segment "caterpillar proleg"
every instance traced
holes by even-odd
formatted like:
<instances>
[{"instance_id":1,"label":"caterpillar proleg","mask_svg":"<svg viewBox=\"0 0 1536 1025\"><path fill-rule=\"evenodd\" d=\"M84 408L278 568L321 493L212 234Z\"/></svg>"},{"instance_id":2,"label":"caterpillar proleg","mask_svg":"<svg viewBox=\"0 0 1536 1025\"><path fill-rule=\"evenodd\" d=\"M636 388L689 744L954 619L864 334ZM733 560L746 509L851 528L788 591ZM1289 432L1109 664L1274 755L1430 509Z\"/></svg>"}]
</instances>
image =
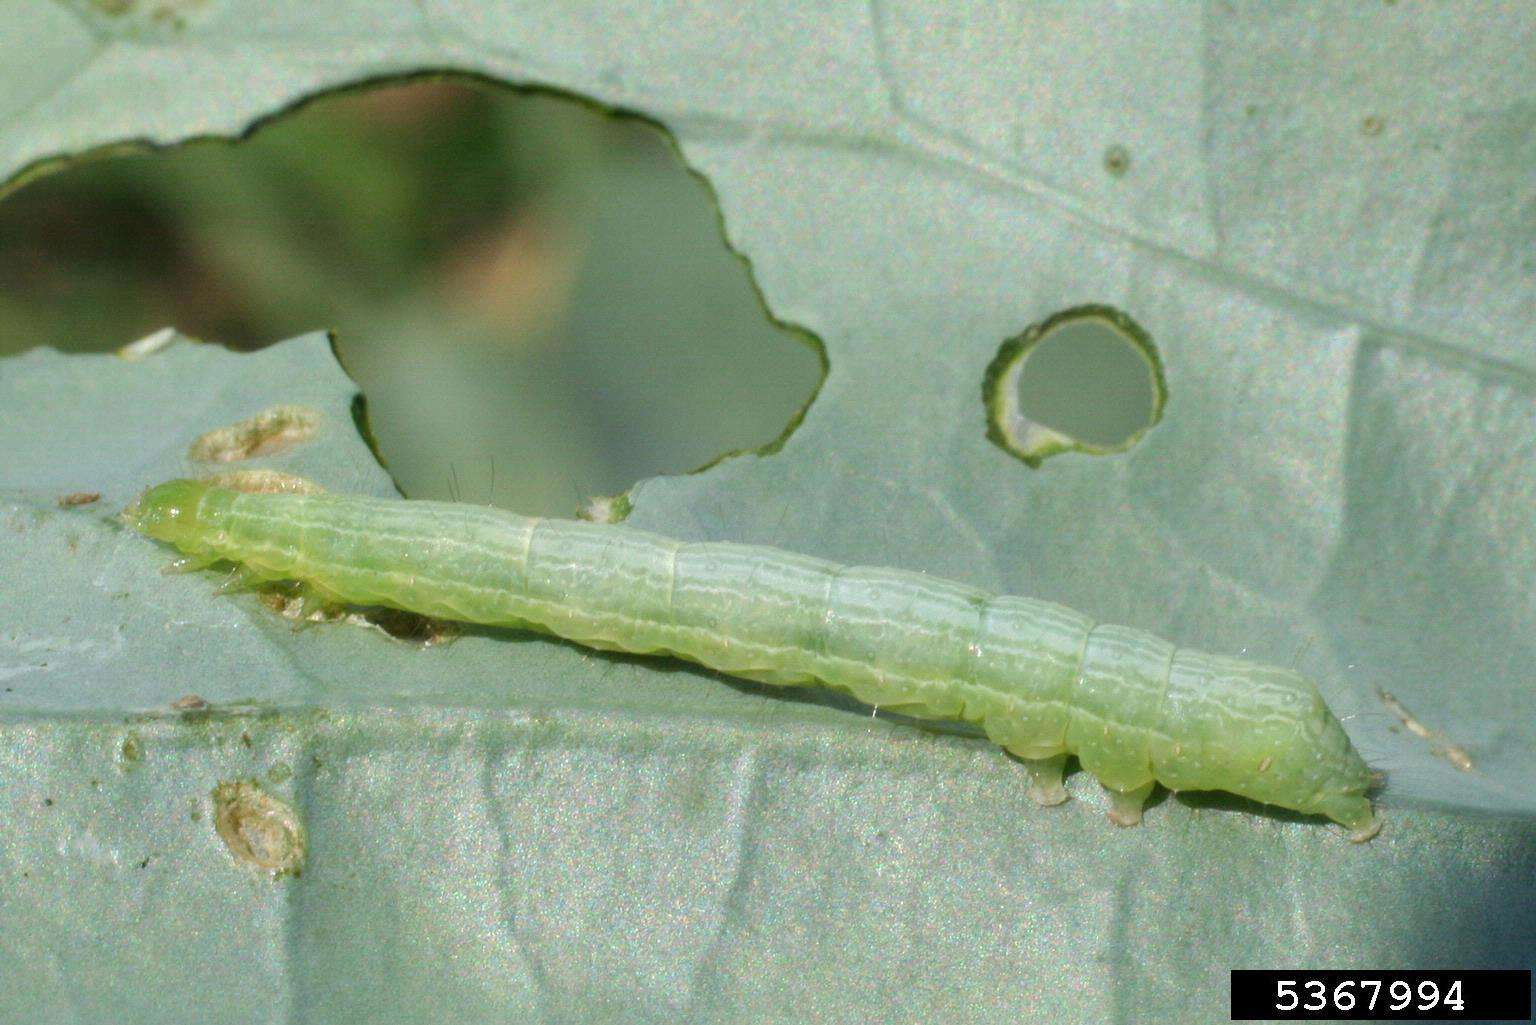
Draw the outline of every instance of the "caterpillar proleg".
<instances>
[{"instance_id":1,"label":"caterpillar proleg","mask_svg":"<svg viewBox=\"0 0 1536 1025\"><path fill-rule=\"evenodd\" d=\"M1109 790L1114 822L1135 825L1156 782L1175 790L1222 790L1307 814L1321 814L1349 828L1355 841L1369 840L1381 826L1366 795L1376 780L1311 681L1288 669L1184 649L1137 629L1096 623L1080 613L1040 599L996 595L912 571L844 565L762 546L675 540L614 525L524 517L489 507L321 494L245 493L207 481L176 480L149 489L127 513L139 531L177 547L199 565L231 560L261 580L297 580L329 602L389 606L443 619L544 631L596 648L677 656L727 674L784 686L819 685L846 692L869 704L915 716L970 721L1030 768L1034 799L1047 804L1064 800L1063 771L1071 754Z\"/></svg>"}]
</instances>

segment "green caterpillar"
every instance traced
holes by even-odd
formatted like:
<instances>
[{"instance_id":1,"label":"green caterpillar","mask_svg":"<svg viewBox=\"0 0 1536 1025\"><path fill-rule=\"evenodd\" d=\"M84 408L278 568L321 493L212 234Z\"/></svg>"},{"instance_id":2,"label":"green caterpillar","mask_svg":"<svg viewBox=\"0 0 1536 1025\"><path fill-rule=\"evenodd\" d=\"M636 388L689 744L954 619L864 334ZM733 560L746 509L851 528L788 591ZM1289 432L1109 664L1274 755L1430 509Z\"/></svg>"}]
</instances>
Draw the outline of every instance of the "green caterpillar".
<instances>
[{"instance_id":1,"label":"green caterpillar","mask_svg":"<svg viewBox=\"0 0 1536 1025\"><path fill-rule=\"evenodd\" d=\"M906 715L980 723L989 738L1024 761L1032 775L1031 796L1044 805L1064 801L1063 772L1071 754L1108 789L1114 822L1133 826L1157 781L1172 790L1224 790L1280 807L1330 817L1365 842L1381 828L1367 795L1376 780L1311 681L1290 670L1184 649L1139 630L1095 623L1078 612L1042 600L996 595L906 570L843 565L756 545L682 542L617 526L524 517L488 507L322 494L249 493L203 481L175 480L149 489L127 513L139 531L183 550L197 567L232 560L260 580L296 580L329 602L392 607L444 619L545 631L595 648L672 655L736 676L782 686L823 685Z\"/></svg>"}]
</instances>

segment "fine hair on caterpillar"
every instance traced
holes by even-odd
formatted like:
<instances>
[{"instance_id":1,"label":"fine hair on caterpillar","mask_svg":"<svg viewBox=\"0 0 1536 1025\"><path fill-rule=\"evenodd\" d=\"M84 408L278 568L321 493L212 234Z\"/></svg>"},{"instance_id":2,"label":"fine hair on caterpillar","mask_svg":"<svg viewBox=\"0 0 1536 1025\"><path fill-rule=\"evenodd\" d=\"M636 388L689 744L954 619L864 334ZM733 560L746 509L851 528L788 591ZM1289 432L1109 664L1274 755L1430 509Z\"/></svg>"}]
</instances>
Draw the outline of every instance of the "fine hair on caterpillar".
<instances>
[{"instance_id":1,"label":"fine hair on caterpillar","mask_svg":"<svg viewBox=\"0 0 1536 1025\"><path fill-rule=\"evenodd\" d=\"M543 631L597 649L678 657L736 677L781 686L821 686L846 693L871 706L919 718L970 722L1024 763L1032 797L1047 806L1067 799L1062 779L1070 755L1106 787L1115 823L1134 826L1156 783L1175 791L1223 790L1280 808L1332 818L1365 842L1381 828L1368 797L1376 779L1311 681L1291 669L1187 649L1134 628L1100 623L1063 606L1032 598L990 594L964 584L902 569L843 565L779 549L726 542L682 542L618 525L528 517L485 506L293 492L249 493L205 481L175 480L148 489L127 513L137 530L182 550L190 567L233 561L258 580L295 580L327 602L391 607L443 620Z\"/></svg>"}]
</instances>

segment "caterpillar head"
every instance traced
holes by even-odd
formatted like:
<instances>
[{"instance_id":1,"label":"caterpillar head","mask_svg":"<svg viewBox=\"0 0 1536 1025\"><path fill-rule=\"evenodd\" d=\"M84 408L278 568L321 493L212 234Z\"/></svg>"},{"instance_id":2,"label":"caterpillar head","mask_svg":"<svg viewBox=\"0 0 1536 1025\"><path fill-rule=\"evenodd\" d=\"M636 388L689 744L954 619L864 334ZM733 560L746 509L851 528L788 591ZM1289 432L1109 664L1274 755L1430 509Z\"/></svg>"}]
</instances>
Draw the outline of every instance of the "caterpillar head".
<instances>
[{"instance_id":1,"label":"caterpillar head","mask_svg":"<svg viewBox=\"0 0 1536 1025\"><path fill-rule=\"evenodd\" d=\"M125 517L132 526L149 537L169 543L186 552L194 552L204 547L202 543L206 531L201 523L202 501L212 486L206 482L184 479L177 479L149 488L126 510Z\"/></svg>"}]
</instances>

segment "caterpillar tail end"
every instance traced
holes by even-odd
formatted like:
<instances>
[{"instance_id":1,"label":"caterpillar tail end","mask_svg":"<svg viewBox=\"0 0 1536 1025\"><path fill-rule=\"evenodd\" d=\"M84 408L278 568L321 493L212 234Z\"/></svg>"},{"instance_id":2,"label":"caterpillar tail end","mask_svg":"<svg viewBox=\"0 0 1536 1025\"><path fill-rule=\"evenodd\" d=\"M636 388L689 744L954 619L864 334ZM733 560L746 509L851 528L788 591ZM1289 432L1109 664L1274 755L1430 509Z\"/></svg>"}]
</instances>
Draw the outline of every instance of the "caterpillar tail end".
<instances>
[{"instance_id":1,"label":"caterpillar tail end","mask_svg":"<svg viewBox=\"0 0 1536 1025\"><path fill-rule=\"evenodd\" d=\"M1340 820L1350 831L1349 839L1354 843L1364 843L1369 841L1379 834L1382 828L1382 819L1374 813L1368 800L1361 798L1359 803L1364 806L1357 816L1347 821Z\"/></svg>"},{"instance_id":2,"label":"caterpillar tail end","mask_svg":"<svg viewBox=\"0 0 1536 1025\"><path fill-rule=\"evenodd\" d=\"M1149 782L1145 785L1129 790L1123 791L1106 788L1112 801L1108 816L1115 825L1123 827L1137 826L1141 823L1143 806L1155 787L1155 782Z\"/></svg>"},{"instance_id":3,"label":"caterpillar tail end","mask_svg":"<svg viewBox=\"0 0 1536 1025\"><path fill-rule=\"evenodd\" d=\"M1361 827L1352 831L1349 838L1354 843L1366 843L1380 833L1382 826L1381 818L1373 816L1368 823Z\"/></svg>"},{"instance_id":4,"label":"caterpillar tail end","mask_svg":"<svg viewBox=\"0 0 1536 1025\"><path fill-rule=\"evenodd\" d=\"M1350 840L1355 843L1364 843L1377 836L1382 827L1382 819L1376 815L1369 799L1358 795L1349 796L1341 795L1332 799L1318 809L1325 815L1350 830Z\"/></svg>"}]
</instances>

